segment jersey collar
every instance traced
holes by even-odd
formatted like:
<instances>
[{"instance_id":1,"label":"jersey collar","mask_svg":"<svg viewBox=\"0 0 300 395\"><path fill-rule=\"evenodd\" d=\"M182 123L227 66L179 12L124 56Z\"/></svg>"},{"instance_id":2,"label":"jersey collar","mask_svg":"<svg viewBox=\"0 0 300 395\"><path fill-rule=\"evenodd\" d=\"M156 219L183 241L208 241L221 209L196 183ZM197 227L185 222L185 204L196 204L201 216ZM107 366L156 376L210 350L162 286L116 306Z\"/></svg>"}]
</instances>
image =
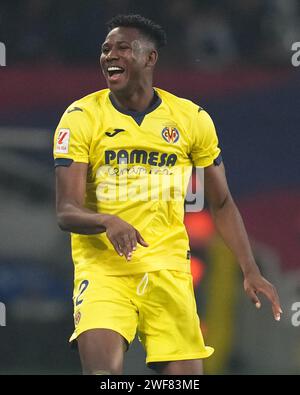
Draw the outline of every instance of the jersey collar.
<instances>
[{"instance_id":1,"label":"jersey collar","mask_svg":"<svg viewBox=\"0 0 300 395\"><path fill-rule=\"evenodd\" d=\"M144 119L145 115L153 111L160 105L162 101L155 89L153 89L154 93L153 98L148 108L142 112L125 110L119 107L115 100L114 100L113 96L111 92L109 94L109 98L114 108L118 111L126 115L128 115L132 117L139 126L140 126Z\"/></svg>"}]
</instances>

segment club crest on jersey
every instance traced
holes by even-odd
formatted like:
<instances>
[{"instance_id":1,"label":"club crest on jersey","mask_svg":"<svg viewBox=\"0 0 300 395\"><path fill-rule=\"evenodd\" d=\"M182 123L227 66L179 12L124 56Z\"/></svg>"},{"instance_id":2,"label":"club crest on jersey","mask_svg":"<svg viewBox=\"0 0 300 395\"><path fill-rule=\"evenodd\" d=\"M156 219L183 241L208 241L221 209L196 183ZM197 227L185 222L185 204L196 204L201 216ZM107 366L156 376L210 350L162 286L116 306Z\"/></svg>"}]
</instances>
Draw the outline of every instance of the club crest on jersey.
<instances>
[{"instance_id":1,"label":"club crest on jersey","mask_svg":"<svg viewBox=\"0 0 300 395\"><path fill-rule=\"evenodd\" d=\"M71 129L69 129L64 128L59 130L57 136L55 152L58 153L68 153L69 149L70 130Z\"/></svg>"},{"instance_id":2,"label":"club crest on jersey","mask_svg":"<svg viewBox=\"0 0 300 395\"><path fill-rule=\"evenodd\" d=\"M173 144L177 142L179 138L179 132L175 127L167 126L162 131L162 136L166 142Z\"/></svg>"},{"instance_id":3,"label":"club crest on jersey","mask_svg":"<svg viewBox=\"0 0 300 395\"><path fill-rule=\"evenodd\" d=\"M79 323L81 318L81 314L80 311L76 311L78 312L75 314L74 321L76 327Z\"/></svg>"}]
</instances>

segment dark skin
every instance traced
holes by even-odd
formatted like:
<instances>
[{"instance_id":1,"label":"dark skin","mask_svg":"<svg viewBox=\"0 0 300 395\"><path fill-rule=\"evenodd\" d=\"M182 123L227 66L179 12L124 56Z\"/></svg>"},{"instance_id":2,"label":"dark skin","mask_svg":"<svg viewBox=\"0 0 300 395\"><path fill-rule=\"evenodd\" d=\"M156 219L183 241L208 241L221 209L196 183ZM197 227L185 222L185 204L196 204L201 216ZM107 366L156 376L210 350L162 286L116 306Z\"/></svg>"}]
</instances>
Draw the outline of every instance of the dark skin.
<instances>
[{"instance_id":1,"label":"dark skin","mask_svg":"<svg viewBox=\"0 0 300 395\"><path fill-rule=\"evenodd\" d=\"M102 45L102 52L100 58L100 62L103 74L106 80L108 88L111 90L115 100L121 108L128 110L143 111L147 109L153 98L153 70L158 58L158 54L153 44L142 36L137 29L120 27L112 30L107 36L105 41ZM117 80L112 80L107 69L112 66L117 66L122 67L124 71Z\"/></svg>"},{"instance_id":2,"label":"dark skin","mask_svg":"<svg viewBox=\"0 0 300 395\"><path fill-rule=\"evenodd\" d=\"M153 97L153 71L158 55L153 43L143 37L137 29L121 27L112 30L107 36L102 46L100 61L101 67L109 88L119 106L127 110L144 111L149 105ZM56 204L58 223L62 230L82 234L96 234L105 232L118 254L129 261L136 248L147 247L147 243L139 232L132 225L113 215L97 213L85 208L84 203L88 165L84 163L74 163L69 167L56 167ZM270 301L275 319L279 320L282 312L276 289L260 273L253 256L248 238L242 219L229 191L223 164L219 166L210 166L205 169L205 196L210 208L217 229L227 245L234 253L239 263L244 276L244 290L256 307L260 308L261 304L257 295L262 292ZM125 340L121 335L114 331L106 329L93 329L82 333L77 339L84 374L121 374L125 349ZM158 362L152 365L160 374L202 374L202 359L191 360ZM109 71L109 67L122 67L122 74L113 76Z\"/></svg>"},{"instance_id":3,"label":"dark skin","mask_svg":"<svg viewBox=\"0 0 300 395\"><path fill-rule=\"evenodd\" d=\"M88 165L84 163L74 163L69 167L58 167L56 170L56 207L58 223L61 229L67 231L80 234L97 234L105 232L116 251L120 256L124 255L127 260L131 259L132 253L137 247L137 243L144 247L149 246L139 232L132 226L118 217L107 214L96 213L84 207L84 202Z\"/></svg>"}]
</instances>

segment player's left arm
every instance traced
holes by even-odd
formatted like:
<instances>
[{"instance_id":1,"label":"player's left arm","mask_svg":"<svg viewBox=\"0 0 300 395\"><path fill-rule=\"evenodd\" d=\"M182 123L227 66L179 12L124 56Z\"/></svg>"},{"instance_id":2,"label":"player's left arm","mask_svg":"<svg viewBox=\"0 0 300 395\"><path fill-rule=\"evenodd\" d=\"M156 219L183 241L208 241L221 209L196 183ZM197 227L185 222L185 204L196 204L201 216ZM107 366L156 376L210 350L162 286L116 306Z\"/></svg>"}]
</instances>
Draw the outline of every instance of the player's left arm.
<instances>
[{"instance_id":1,"label":"player's left arm","mask_svg":"<svg viewBox=\"0 0 300 395\"><path fill-rule=\"evenodd\" d=\"M224 166L222 162L219 166L212 165L205 168L205 197L208 203L217 229L227 246L232 250L238 261L244 275L244 288L247 294L258 309L262 305L257 294L262 293L270 300L275 320L279 321L282 312L278 295L275 287L262 276L256 263L252 252L247 234L242 218L229 190L226 178Z\"/></svg>"}]
</instances>

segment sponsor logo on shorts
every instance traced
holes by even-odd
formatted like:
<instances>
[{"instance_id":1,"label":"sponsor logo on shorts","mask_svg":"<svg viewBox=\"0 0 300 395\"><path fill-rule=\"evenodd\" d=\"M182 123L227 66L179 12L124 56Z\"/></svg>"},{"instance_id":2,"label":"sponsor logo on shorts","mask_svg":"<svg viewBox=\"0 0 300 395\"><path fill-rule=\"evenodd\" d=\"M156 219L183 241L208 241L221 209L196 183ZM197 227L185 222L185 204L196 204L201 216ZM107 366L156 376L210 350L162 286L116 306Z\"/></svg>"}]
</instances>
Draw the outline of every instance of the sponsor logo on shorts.
<instances>
[{"instance_id":1,"label":"sponsor logo on shorts","mask_svg":"<svg viewBox=\"0 0 300 395\"><path fill-rule=\"evenodd\" d=\"M74 320L75 325L76 327L79 323L81 318L81 312L79 311L77 311L75 315Z\"/></svg>"}]
</instances>

